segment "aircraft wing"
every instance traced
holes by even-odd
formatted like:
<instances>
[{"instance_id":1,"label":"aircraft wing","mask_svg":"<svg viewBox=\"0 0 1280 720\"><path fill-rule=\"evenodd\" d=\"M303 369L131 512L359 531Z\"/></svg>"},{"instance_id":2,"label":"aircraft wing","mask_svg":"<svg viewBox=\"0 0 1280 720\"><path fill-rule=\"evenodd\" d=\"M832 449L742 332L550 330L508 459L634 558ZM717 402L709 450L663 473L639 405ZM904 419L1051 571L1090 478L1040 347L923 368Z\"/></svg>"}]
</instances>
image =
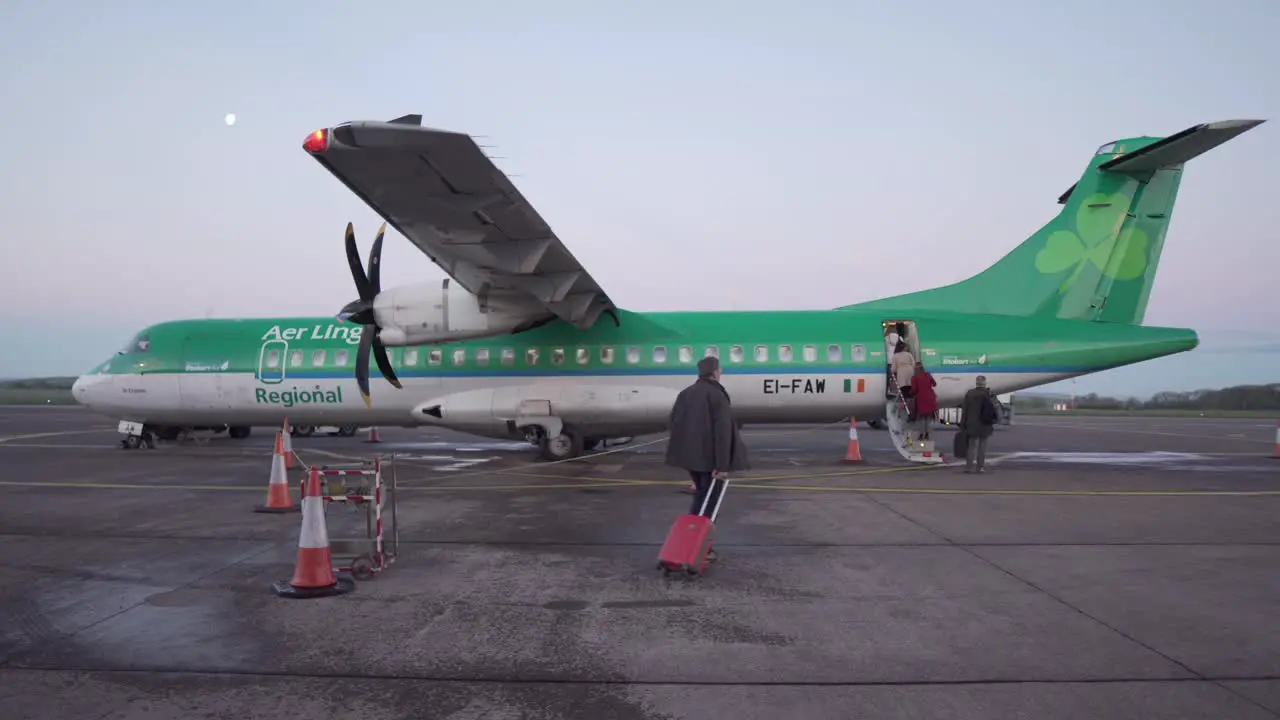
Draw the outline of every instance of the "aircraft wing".
<instances>
[{"instance_id":1,"label":"aircraft wing","mask_svg":"<svg viewBox=\"0 0 1280 720\"><path fill-rule=\"evenodd\" d=\"M614 304L530 204L468 134L423 127L421 115L408 115L391 121L356 121L314 131L302 147L392 226L426 254L458 284L474 294L504 291L518 297L527 297L531 310L551 313L583 329L592 326L602 312L615 310Z\"/></svg>"}]
</instances>

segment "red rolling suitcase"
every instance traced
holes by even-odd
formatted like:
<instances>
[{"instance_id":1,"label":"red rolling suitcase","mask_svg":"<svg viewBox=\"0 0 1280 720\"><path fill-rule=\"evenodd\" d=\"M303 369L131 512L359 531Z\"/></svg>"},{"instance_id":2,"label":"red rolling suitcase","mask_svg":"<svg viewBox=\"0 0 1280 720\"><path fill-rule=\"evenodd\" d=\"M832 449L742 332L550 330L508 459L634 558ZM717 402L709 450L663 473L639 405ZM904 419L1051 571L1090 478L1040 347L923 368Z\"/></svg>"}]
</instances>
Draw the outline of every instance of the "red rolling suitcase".
<instances>
[{"instance_id":1,"label":"red rolling suitcase","mask_svg":"<svg viewBox=\"0 0 1280 720\"><path fill-rule=\"evenodd\" d=\"M707 555L713 542L715 531L714 521L722 504L728 485L728 477L718 480L713 479L699 513L705 513L717 481L723 483L714 509L709 518L702 514L682 514L676 518L658 555L657 567L663 571L664 575L673 571L682 571L689 575L697 575L702 573L707 563Z\"/></svg>"}]
</instances>

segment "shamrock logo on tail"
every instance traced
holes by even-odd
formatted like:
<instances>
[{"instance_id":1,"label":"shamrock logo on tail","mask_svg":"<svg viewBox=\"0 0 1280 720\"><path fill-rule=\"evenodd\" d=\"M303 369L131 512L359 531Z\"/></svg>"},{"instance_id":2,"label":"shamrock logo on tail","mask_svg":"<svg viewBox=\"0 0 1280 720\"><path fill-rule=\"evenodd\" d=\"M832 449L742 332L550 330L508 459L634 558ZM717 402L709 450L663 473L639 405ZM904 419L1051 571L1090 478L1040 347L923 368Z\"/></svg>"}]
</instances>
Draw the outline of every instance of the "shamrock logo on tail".
<instances>
[{"instance_id":1,"label":"shamrock logo on tail","mask_svg":"<svg viewBox=\"0 0 1280 720\"><path fill-rule=\"evenodd\" d=\"M1130 280L1139 277L1146 270L1148 238L1144 231L1131 227L1117 233L1118 228L1124 221L1129 200L1126 196L1097 194L1086 199L1079 208L1076 219L1076 232L1061 230L1052 233L1035 259L1035 267L1041 274L1055 274L1074 267L1073 271L1060 286L1059 292L1065 292L1085 268L1090 264L1096 265L1105 277L1122 280ZM1121 250L1120 256L1113 257L1117 243ZM1090 205L1108 204L1109 207L1091 208Z\"/></svg>"}]
</instances>

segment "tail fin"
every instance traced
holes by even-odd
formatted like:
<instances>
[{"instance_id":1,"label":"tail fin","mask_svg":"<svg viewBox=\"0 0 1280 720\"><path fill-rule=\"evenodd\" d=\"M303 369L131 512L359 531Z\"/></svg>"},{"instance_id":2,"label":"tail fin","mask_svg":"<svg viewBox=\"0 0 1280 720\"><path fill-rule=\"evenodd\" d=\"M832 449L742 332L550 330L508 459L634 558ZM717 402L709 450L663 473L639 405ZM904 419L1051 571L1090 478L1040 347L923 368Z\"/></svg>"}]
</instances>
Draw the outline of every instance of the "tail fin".
<instances>
[{"instance_id":1,"label":"tail fin","mask_svg":"<svg viewBox=\"0 0 1280 720\"><path fill-rule=\"evenodd\" d=\"M1199 125L1165 138L1141 137L1115 141L1099 148L1082 177L1057 200L1064 206L1059 214L1014 250L986 270L966 280L951 285L840 308L877 309L910 311L933 310L1019 316L1038 316L1134 324L1142 323L1180 183L1185 162L1261 124L1264 120L1233 120Z\"/></svg>"}]
</instances>

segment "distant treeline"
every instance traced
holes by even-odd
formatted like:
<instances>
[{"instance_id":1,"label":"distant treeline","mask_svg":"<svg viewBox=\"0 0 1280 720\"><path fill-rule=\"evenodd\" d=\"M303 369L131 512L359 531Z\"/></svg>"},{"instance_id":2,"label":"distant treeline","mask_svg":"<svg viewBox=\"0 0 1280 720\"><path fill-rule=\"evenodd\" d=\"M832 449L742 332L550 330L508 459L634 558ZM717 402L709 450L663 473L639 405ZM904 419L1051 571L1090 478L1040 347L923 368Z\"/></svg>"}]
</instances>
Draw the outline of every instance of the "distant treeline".
<instances>
[{"instance_id":1,"label":"distant treeline","mask_svg":"<svg viewBox=\"0 0 1280 720\"><path fill-rule=\"evenodd\" d=\"M0 389L15 390L70 390L77 379L76 377L46 377L44 378L37 378L10 380L0 380Z\"/></svg>"},{"instance_id":2,"label":"distant treeline","mask_svg":"<svg viewBox=\"0 0 1280 720\"><path fill-rule=\"evenodd\" d=\"M1262 385L1243 385L1217 389L1206 389L1184 392L1168 391L1157 393L1148 400L1104 396L1093 393L1075 396L1073 408L1081 410L1175 410L1232 411L1280 410L1280 383ZM1032 409L1050 409L1056 404L1073 402L1069 399L1029 395L1020 397L1015 394L1017 407Z\"/></svg>"}]
</instances>

